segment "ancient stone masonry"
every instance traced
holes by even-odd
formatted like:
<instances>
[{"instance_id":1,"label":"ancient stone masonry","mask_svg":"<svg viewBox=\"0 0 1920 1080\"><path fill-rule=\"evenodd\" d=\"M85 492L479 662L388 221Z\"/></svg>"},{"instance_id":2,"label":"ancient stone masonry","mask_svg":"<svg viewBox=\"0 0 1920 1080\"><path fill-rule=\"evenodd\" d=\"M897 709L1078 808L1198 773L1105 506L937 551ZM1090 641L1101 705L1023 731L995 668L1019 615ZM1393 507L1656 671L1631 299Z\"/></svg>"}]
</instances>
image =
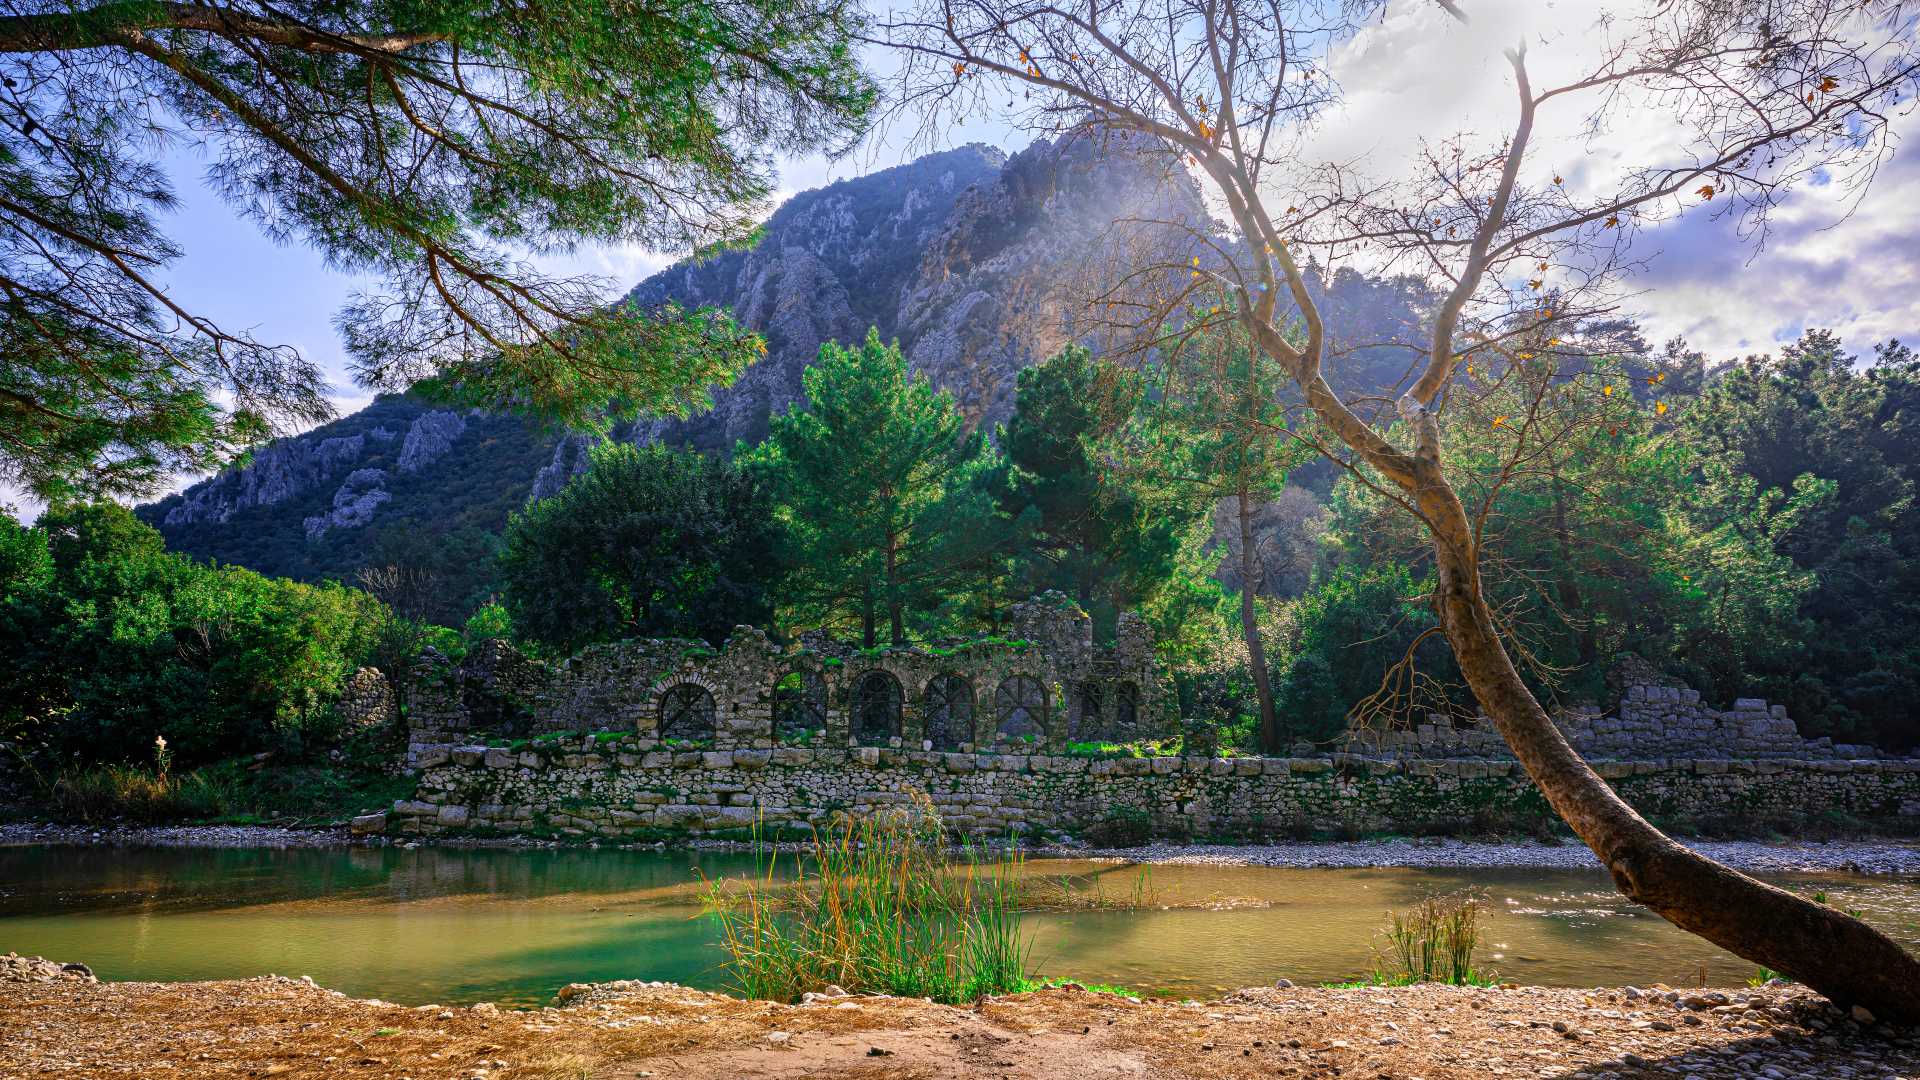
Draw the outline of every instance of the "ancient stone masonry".
<instances>
[{"instance_id":1,"label":"ancient stone masonry","mask_svg":"<svg viewBox=\"0 0 1920 1080\"><path fill-rule=\"evenodd\" d=\"M722 751L643 749L643 740L570 735L517 748L479 743L424 748L420 789L412 799L399 801L377 826L412 834L475 830L620 840L691 834L743 837L756 828L770 835L822 825L843 811L859 814L901 805L924 792L950 827L963 836L1084 832L1116 819L1163 836L1253 837L1332 828L1375 830L1459 822L1511 823L1549 813L1517 763L1493 761L1387 761L1340 755L1324 758L1100 758L1022 753L945 753L872 747L817 749L799 747ZM1876 819L1920 818L1920 761L1699 760L1598 763L1597 769L1641 811L1663 817L1793 819L1830 810Z\"/></svg>"},{"instance_id":2,"label":"ancient stone masonry","mask_svg":"<svg viewBox=\"0 0 1920 1080\"><path fill-rule=\"evenodd\" d=\"M1094 645L1090 618L1059 594L1046 594L1013 608L1010 637L982 638L944 646L861 650L810 634L792 648L777 647L762 631L742 626L718 650L698 641L644 640L593 646L555 665L528 659L502 641L483 641L460 666L430 649L417 663L410 722L414 752L479 736L526 738L561 732L629 734L665 746L730 752L792 745L841 748L859 746L966 752L990 749L1038 751L1079 742L1121 742L1173 733L1172 698L1154 661L1152 634L1136 616L1122 615L1113 646Z\"/></svg>"},{"instance_id":3,"label":"ancient stone masonry","mask_svg":"<svg viewBox=\"0 0 1920 1080\"><path fill-rule=\"evenodd\" d=\"M1682 685L1636 684L1626 685L1615 716L1592 709L1564 710L1553 719L1580 754L1590 759L1653 759L1671 757L1722 759L1867 759L1881 756L1875 747L1803 738L1784 707L1755 698L1736 699L1730 710L1716 710L1702 703L1700 692ZM1489 722L1460 727L1439 718L1407 730L1360 730L1349 735L1344 749L1369 756L1437 758L1507 758L1511 756L1502 738Z\"/></svg>"},{"instance_id":4,"label":"ancient stone masonry","mask_svg":"<svg viewBox=\"0 0 1920 1080\"><path fill-rule=\"evenodd\" d=\"M1442 822L1544 817L1549 811L1523 771L1489 728L1424 725L1410 732L1357 734L1341 753L1287 757L1111 756L1097 745L1171 733L1177 721L1144 624L1124 616L1113 647L1094 646L1086 616L1062 597L1047 594L1015 609L1012 636L933 648L861 650L811 635L788 649L743 626L717 651L697 642L649 641L597 646L554 665L528 660L502 642L482 643L458 666L431 651L421 659L411 707L409 765L419 770L419 791L355 827L419 834L474 830L625 839L809 829L843 812L866 813L923 795L963 835L1082 831L1114 820L1167 836L1259 836L1298 830L1412 828ZM1690 689L1637 682L1625 687L1618 717L1572 713L1559 722L1604 777L1643 812L1668 817L1802 818L1829 810L1878 819L1920 818L1920 760L1882 760L1861 749L1801 738L1781 709L1748 700L1725 712L1704 707Z\"/></svg>"}]
</instances>

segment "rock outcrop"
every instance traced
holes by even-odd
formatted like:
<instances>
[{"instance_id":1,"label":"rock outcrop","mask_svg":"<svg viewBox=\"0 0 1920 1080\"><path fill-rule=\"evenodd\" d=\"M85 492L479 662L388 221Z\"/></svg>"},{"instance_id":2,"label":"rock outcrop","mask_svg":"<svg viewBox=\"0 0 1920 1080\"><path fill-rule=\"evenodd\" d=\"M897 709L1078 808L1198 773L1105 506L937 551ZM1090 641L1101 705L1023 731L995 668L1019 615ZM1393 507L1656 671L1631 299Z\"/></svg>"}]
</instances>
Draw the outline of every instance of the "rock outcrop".
<instances>
[{"instance_id":1,"label":"rock outcrop","mask_svg":"<svg viewBox=\"0 0 1920 1080\"><path fill-rule=\"evenodd\" d=\"M166 525L185 525L204 522L225 523L240 509L278 504L347 470L362 457L367 442L362 435L313 439L292 438L275 441L254 454L250 462L189 488L182 499L166 511L163 520Z\"/></svg>"},{"instance_id":2,"label":"rock outcrop","mask_svg":"<svg viewBox=\"0 0 1920 1080\"><path fill-rule=\"evenodd\" d=\"M386 472L377 468L365 468L350 473L335 492L331 509L325 514L305 517L304 522L305 535L309 541L316 540L330 528L351 528L363 526L370 522L379 506L392 498L385 488Z\"/></svg>"},{"instance_id":3,"label":"rock outcrop","mask_svg":"<svg viewBox=\"0 0 1920 1080\"><path fill-rule=\"evenodd\" d=\"M403 472L412 473L418 471L447 454L453 448L454 442L466 431L467 421L458 413L449 411L434 411L421 416L413 422L402 445L398 467Z\"/></svg>"}]
</instances>

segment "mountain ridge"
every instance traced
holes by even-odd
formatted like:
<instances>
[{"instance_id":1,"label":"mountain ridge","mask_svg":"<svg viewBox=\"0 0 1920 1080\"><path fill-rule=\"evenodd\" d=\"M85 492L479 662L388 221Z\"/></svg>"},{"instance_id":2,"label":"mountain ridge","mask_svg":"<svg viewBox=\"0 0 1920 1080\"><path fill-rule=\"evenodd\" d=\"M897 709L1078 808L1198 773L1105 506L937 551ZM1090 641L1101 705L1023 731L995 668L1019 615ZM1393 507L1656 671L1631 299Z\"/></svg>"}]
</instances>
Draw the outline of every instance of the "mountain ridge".
<instances>
[{"instance_id":1,"label":"mountain ridge","mask_svg":"<svg viewBox=\"0 0 1920 1080\"><path fill-rule=\"evenodd\" d=\"M971 424L992 424L1011 411L1014 374L1075 337L1072 311L1057 287L1097 246L1097 238L1120 212L1163 212L1194 223L1205 219L1196 188L1148 147L1042 140L1013 155L975 143L794 195L770 216L755 246L678 262L635 285L626 298L644 307L664 303L725 308L768 340L768 355L713 395L713 407L689 418L643 420L614 431L615 437L639 443L662 442L720 454L764 436L769 417L801 400L801 375L826 341L857 342L871 327L901 342L913 367L953 394ZM591 436L570 434L512 414L457 409L406 395L384 395L355 413L260 448L246 461L137 511L178 551L292 578L344 580L396 550L447 549L424 557L474 563L516 508L552 493L586 465ZM441 614L450 617L475 598L464 594ZM450 565L444 573L455 578L472 571Z\"/></svg>"}]
</instances>

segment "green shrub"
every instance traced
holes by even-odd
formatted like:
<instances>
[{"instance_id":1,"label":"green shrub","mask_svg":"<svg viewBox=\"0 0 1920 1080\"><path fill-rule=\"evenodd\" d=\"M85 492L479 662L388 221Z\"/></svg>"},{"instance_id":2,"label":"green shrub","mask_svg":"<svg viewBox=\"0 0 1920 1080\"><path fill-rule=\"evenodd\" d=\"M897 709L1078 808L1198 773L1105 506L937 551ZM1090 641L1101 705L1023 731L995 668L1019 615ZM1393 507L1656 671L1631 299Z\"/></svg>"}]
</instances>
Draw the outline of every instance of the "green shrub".
<instances>
[{"instance_id":1,"label":"green shrub","mask_svg":"<svg viewBox=\"0 0 1920 1080\"><path fill-rule=\"evenodd\" d=\"M204 565L165 551L159 534L116 505L51 508L31 530L0 515L0 572L8 580L0 611L0 730L22 731L64 760L87 763L143 760L156 737L163 735L187 767L242 753L330 743L339 731L332 707L343 681L375 645L384 608L369 595L336 585L317 586L269 578L239 568Z\"/></svg>"}]
</instances>

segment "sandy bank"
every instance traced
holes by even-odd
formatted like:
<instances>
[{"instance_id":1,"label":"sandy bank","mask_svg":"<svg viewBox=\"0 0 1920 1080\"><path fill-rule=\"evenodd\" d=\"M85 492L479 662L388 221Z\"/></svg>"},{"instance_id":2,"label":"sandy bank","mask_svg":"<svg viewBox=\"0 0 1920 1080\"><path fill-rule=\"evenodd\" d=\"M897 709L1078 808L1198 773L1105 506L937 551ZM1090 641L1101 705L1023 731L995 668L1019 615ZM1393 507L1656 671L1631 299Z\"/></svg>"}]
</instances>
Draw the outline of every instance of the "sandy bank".
<instances>
[{"instance_id":1,"label":"sandy bank","mask_svg":"<svg viewBox=\"0 0 1920 1080\"><path fill-rule=\"evenodd\" d=\"M623 983L567 987L560 1007L529 1011L401 1005L353 999L302 980L279 977L208 983L96 983L68 974L0 983L0 1077L368 1077L457 1080L759 1077L966 1078L1111 1077L1423 1077L1761 1077L1909 1078L1920 1076L1920 1047L1915 1031L1851 1019L1797 986L1710 991L1414 988L1372 989L1261 988L1209 1002L1138 1001L1066 988L992 999L966 1008L909 999L836 996L797 1006L744 1001L663 984Z\"/></svg>"}]
</instances>

